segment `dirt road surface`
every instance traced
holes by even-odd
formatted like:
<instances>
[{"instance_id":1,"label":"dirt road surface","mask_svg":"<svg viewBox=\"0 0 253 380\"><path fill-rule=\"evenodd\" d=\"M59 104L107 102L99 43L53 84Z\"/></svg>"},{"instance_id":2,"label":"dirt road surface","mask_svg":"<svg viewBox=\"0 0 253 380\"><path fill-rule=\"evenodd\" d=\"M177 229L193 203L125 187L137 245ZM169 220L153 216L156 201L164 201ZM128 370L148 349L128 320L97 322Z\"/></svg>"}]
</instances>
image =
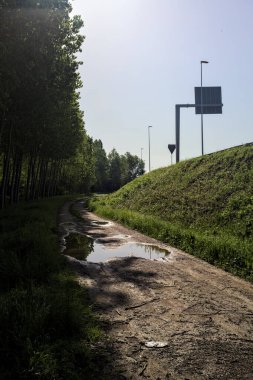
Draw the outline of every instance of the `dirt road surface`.
<instances>
[{"instance_id":1,"label":"dirt road surface","mask_svg":"<svg viewBox=\"0 0 253 380\"><path fill-rule=\"evenodd\" d=\"M60 216L62 236L68 233L67 226L81 233L87 234L95 239L101 239L107 245L120 245L130 241L143 242L164 247L170 251L168 259L160 261L155 261L132 257L117 259L99 264L84 263L69 257L70 262L77 274L79 283L88 287L91 301L95 312L99 317L108 337L94 348L101 355L97 365L101 367L102 379L177 379L182 380L217 379L244 379L253 380L253 286L248 283L183 252L117 224L98 225L103 219L83 209L81 202L74 205L82 215L83 223L68 212L69 203L65 205Z\"/></svg>"}]
</instances>

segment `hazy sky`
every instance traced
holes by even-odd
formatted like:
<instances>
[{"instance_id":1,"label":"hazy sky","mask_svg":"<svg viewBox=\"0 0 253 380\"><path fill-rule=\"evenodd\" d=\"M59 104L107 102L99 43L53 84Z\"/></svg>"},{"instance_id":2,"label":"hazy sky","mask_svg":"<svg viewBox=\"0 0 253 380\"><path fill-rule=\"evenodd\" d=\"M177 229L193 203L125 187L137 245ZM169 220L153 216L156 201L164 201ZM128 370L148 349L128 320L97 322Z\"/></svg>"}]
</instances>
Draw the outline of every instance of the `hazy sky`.
<instances>
[{"instance_id":1,"label":"hazy sky","mask_svg":"<svg viewBox=\"0 0 253 380\"><path fill-rule=\"evenodd\" d=\"M82 31L86 37L80 58L84 63L80 68L84 86L81 92L81 107L85 113L86 129L91 137L102 140L107 153L114 147L121 155L127 151L140 156L143 147L143 158L148 165L148 125L152 125L151 134L151 169L166 166L170 161L170 155L167 147L168 143L175 143L175 103L194 103L194 86L200 86L200 60L208 60L209 64L203 66L203 86L222 86L223 115L204 115L204 149L206 153L253 141L253 0L73 0L74 13L82 16L85 25ZM196 115L193 108L181 109L181 159L199 156L201 152L200 115Z\"/></svg>"}]
</instances>

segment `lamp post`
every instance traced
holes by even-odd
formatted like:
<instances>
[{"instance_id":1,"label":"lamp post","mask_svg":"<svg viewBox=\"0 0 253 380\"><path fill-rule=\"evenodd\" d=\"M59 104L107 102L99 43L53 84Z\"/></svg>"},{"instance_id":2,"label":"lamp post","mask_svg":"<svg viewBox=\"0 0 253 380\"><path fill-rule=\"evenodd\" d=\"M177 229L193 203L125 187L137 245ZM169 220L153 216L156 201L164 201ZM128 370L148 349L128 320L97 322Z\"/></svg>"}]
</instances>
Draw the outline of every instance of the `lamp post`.
<instances>
[{"instance_id":1,"label":"lamp post","mask_svg":"<svg viewBox=\"0 0 253 380\"><path fill-rule=\"evenodd\" d=\"M149 150L149 173L151 169L150 154L150 128L152 128L152 126L148 126L148 136Z\"/></svg>"},{"instance_id":2,"label":"lamp post","mask_svg":"<svg viewBox=\"0 0 253 380\"><path fill-rule=\"evenodd\" d=\"M207 64L210 62L206 61L202 61L200 62L201 64L201 140L202 156L204 153L204 147L203 130L203 105L202 88L202 64Z\"/></svg>"}]
</instances>

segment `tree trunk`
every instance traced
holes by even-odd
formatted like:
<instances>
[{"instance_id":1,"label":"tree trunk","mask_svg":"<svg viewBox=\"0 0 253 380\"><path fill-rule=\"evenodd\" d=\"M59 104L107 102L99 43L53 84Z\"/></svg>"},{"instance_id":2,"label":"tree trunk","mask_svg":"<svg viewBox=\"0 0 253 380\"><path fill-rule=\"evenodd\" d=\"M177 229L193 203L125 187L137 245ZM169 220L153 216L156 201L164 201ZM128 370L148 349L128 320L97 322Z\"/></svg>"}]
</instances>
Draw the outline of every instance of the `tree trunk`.
<instances>
[{"instance_id":1,"label":"tree trunk","mask_svg":"<svg viewBox=\"0 0 253 380\"><path fill-rule=\"evenodd\" d=\"M9 203L12 204L14 200L14 186L16 173L17 157L17 152L15 152L14 155L12 165L12 171L11 169L9 170L11 174L10 191L10 198Z\"/></svg>"},{"instance_id":2,"label":"tree trunk","mask_svg":"<svg viewBox=\"0 0 253 380\"><path fill-rule=\"evenodd\" d=\"M51 194L52 185L53 179L54 168L55 164L54 161L51 161L49 174L48 179L47 195L48 198Z\"/></svg>"},{"instance_id":3,"label":"tree trunk","mask_svg":"<svg viewBox=\"0 0 253 380\"><path fill-rule=\"evenodd\" d=\"M33 198L33 193L35 185L36 167L36 165L37 157L34 157L32 162L31 171L31 177L29 193L29 200L32 200Z\"/></svg>"},{"instance_id":4,"label":"tree trunk","mask_svg":"<svg viewBox=\"0 0 253 380\"><path fill-rule=\"evenodd\" d=\"M38 187L39 172L40 168L40 160L39 157L37 161L37 158L34 165L34 173L33 186L32 190L31 197L32 200L36 199L36 191Z\"/></svg>"},{"instance_id":5,"label":"tree trunk","mask_svg":"<svg viewBox=\"0 0 253 380\"><path fill-rule=\"evenodd\" d=\"M57 185L58 185L61 178L62 167L62 163L60 160L57 164L57 167L55 177L52 193L52 195L57 195Z\"/></svg>"},{"instance_id":6,"label":"tree trunk","mask_svg":"<svg viewBox=\"0 0 253 380\"><path fill-rule=\"evenodd\" d=\"M3 168L3 172L1 188L1 206L2 210L5 206L6 202L6 196L8 184L9 176L10 159L11 155L11 150L12 130L12 125L11 125L9 133L9 139L7 149L7 151L4 157Z\"/></svg>"},{"instance_id":7,"label":"tree trunk","mask_svg":"<svg viewBox=\"0 0 253 380\"><path fill-rule=\"evenodd\" d=\"M23 158L22 153L20 153L18 159L17 169L16 174L14 188L14 203L18 203L19 202L20 190L20 184L22 169Z\"/></svg>"},{"instance_id":8,"label":"tree trunk","mask_svg":"<svg viewBox=\"0 0 253 380\"><path fill-rule=\"evenodd\" d=\"M2 121L1 122L0 137L0 144L1 146L2 137L4 129L5 121L5 111L3 111Z\"/></svg>"},{"instance_id":9,"label":"tree trunk","mask_svg":"<svg viewBox=\"0 0 253 380\"><path fill-rule=\"evenodd\" d=\"M44 158L42 158L40 159L39 170L39 176L37 192L37 196L39 199L42 193L43 174L44 168L45 163Z\"/></svg>"},{"instance_id":10,"label":"tree trunk","mask_svg":"<svg viewBox=\"0 0 253 380\"><path fill-rule=\"evenodd\" d=\"M30 185L31 177L32 163L33 157L32 159L32 154L30 154L29 162L28 163L27 174L26 185L25 196L25 200L28 201L29 199L29 195Z\"/></svg>"},{"instance_id":11,"label":"tree trunk","mask_svg":"<svg viewBox=\"0 0 253 380\"><path fill-rule=\"evenodd\" d=\"M42 180L42 189L41 196L44 197L45 197L46 191L46 184L47 178L48 166L49 162L47 160L44 165L43 175Z\"/></svg>"}]
</instances>

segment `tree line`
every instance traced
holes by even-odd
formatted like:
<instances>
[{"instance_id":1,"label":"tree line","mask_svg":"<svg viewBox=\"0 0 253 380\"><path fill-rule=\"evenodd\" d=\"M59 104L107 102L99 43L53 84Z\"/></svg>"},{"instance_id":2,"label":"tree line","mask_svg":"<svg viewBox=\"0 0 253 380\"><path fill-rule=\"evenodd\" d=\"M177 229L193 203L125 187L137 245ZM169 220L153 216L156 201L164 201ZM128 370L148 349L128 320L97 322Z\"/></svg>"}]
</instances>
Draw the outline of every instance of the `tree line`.
<instances>
[{"instance_id":1,"label":"tree line","mask_svg":"<svg viewBox=\"0 0 253 380\"><path fill-rule=\"evenodd\" d=\"M137 177L144 174L144 161L135 155L131 155L128 151L124 155L120 155L114 148L107 156L103 146L101 140L94 140L94 151L95 161L94 165L95 171L95 180L92 187L92 190L98 192L111 192L116 190L123 186Z\"/></svg>"},{"instance_id":2,"label":"tree line","mask_svg":"<svg viewBox=\"0 0 253 380\"><path fill-rule=\"evenodd\" d=\"M86 133L82 113L79 106L79 89L82 85L78 71L79 64L77 55L85 38L79 33L83 23L79 16L70 17L71 7L69 0L2 0L0 4L0 158L1 179L0 196L2 209L8 203L16 203L21 199L29 200L68 192L101 191L112 191L144 172L144 162L128 153L121 157L114 149L107 157L101 141L95 141Z\"/></svg>"}]
</instances>

